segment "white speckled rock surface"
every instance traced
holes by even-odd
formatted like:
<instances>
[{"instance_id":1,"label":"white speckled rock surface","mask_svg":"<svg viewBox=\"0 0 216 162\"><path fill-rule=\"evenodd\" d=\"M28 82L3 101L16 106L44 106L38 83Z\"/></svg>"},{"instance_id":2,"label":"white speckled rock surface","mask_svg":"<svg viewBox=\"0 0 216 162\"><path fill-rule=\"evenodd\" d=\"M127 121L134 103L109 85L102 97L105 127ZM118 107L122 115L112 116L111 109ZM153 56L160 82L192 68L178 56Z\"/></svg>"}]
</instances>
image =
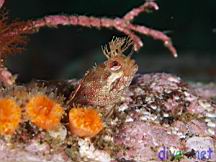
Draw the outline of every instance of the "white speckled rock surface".
<instances>
[{"instance_id":1,"label":"white speckled rock surface","mask_svg":"<svg viewBox=\"0 0 216 162\"><path fill-rule=\"evenodd\" d=\"M184 154L179 158L179 162L187 162L202 161L196 156L196 152L206 151L203 158L208 158L209 162L216 162L216 104L214 100L216 93L215 87L211 84L210 89L205 85L200 85L192 84L192 86L186 83L179 78L169 74L161 73L153 74L137 75L128 90L122 98L122 103L118 105L114 114L106 123L107 127L95 140L85 139L74 137L67 132L53 132L47 136L48 132L42 131L34 137L30 138L21 142L12 140L8 137L1 137L0 142L0 162L68 162L75 161L80 162L84 161L97 162L160 162L162 157L163 159L169 161L177 159L177 156L172 156L176 151L180 151ZM164 157L162 152L164 148L169 152L169 157ZM57 134L63 134L64 138L57 138ZM60 90L66 93L67 85ZM75 82L68 82L71 84L75 84ZM211 156L208 155L212 149ZM18 133L16 136L22 135Z\"/></svg>"}]
</instances>

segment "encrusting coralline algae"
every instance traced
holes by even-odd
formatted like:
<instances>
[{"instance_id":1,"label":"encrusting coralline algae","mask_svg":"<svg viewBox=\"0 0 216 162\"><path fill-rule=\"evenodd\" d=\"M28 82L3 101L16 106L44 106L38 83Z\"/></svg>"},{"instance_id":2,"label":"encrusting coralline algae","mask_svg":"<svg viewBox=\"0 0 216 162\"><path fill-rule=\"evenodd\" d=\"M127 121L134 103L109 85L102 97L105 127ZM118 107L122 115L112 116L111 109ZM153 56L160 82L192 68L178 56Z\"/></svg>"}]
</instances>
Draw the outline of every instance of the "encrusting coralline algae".
<instances>
[{"instance_id":1,"label":"encrusting coralline algae","mask_svg":"<svg viewBox=\"0 0 216 162\"><path fill-rule=\"evenodd\" d=\"M29 126L21 127L27 130L22 134L17 134L14 138L7 137L1 138L1 142L0 157L1 161L48 161L60 162L71 161L90 161L113 162L130 161L145 162L150 161L159 162L163 158L169 161L179 158L181 162L189 162L203 158L208 158L208 160L213 162L216 160L215 147L216 143L215 139L216 127L208 123L215 123L216 107L214 101L209 98L203 98L201 92L199 96L195 93L196 89L184 82L179 78L170 74L160 73L153 74L137 75L124 95L121 102L114 113L109 119L105 121L105 128L94 138L82 138L71 135L67 130L67 136L65 137L64 133L59 133L59 136L53 136L48 132ZM164 150L171 152L168 157L164 157L159 153ZM174 156L176 151L181 151L182 156ZM68 94L65 91L59 90L58 95ZM197 155L202 151L206 151L205 155ZM30 137L28 131L36 135ZM63 84L66 87L72 84ZM213 98L215 96L208 96Z\"/></svg>"}]
</instances>

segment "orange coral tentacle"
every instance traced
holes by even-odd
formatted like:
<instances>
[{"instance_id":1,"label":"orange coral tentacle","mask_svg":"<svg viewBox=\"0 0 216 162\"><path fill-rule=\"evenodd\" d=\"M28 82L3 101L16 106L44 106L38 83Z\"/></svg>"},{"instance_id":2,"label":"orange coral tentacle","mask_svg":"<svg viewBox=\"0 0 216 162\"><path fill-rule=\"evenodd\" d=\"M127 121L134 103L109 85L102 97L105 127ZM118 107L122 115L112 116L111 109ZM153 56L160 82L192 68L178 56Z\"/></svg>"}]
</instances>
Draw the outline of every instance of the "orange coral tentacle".
<instances>
[{"instance_id":1,"label":"orange coral tentacle","mask_svg":"<svg viewBox=\"0 0 216 162\"><path fill-rule=\"evenodd\" d=\"M20 122L21 122L21 109L13 99L5 98L1 99L0 100L0 135L10 135L14 133L18 127Z\"/></svg>"},{"instance_id":2,"label":"orange coral tentacle","mask_svg":"<svg viewBox=\"0 0 216 162\"><path fill-rule=\"evenodd\" d=\"M71 133L77 136L82 137L93 137L99 133L103 128L103 123L100 117L100 116L96 110L92 108L84 109L86 108L72 108L69 113L69 125Z\"/></svg>"},{"instance_id":3,"label":"orange coral tentacle","mask_svg":"<svg viewBox=\"0 0 216 162\"><path fill-rule=\"evenodd\" d=\"M57 103L53 100L44 95L38 95L33 97L32 97L26 105L26 112L27 116L31 122L40 128L47 130L52 130L57 129L60 124L60 121L64 112L64 110L61 106L61 105Z\"/></svg>"}]
</instances>

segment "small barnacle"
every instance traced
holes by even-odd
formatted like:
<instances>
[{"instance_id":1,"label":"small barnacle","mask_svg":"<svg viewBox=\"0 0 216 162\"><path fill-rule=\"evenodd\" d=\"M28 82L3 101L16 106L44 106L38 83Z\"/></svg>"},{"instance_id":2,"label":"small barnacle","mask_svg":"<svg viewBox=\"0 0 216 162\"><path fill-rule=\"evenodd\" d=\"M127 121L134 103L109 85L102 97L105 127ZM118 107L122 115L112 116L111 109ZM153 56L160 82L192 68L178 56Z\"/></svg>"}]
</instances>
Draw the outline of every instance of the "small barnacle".
<instances>
[{"instance_id":1,"label":"small barnacle","mask_svg":"<svg viewBox=\"0 0 216 162\"><path fill-rule=\"evenodd\" d=\"M16 100L14 100L10 98L1 98L0 101L0 135L10 135L14 133L17 129L21 120L21 109L15 101Z\"/></svg>"},{"instance_id":2,"label":"small barnacle","mask_svg":"<svg viewBox=\"0 0 216 162\"><path fill-rule=\"evenodd\" d=\"M54 100L50 98L44 94L38 94L33 96L32 96L29 101L25 106L27 118L34 124L40 128L47 130L52 130L57 129L60 124L60 121L63 115L64 111L63 107L58 103Z\"/></svg>"},{"instance_id":3,"label":"small barnacle","mask_svg":"<svg viewBox=\"0 0 216 162\"><path fill-rule=\"evenodd\" d=\"M19 104L21 108L22 108L25 103L26 99L27 101L28 92L29 91L27 91L25 86L20 86L17 85L13 86L7 87L1 90L1 92L0 92L3 98L8 97L9 97L9 96L15 100L17 104Z\"/></svg>"},{"instance_id":4,"label":"small barnacle","mask_svg":"<svg viewBox=\"0 0 216 162\"><path fill-rule=\"evenodd\" d=\"M69 113L69 125L71 133L72 133L77 136L82 137L93 137L99 133L103 128L103 123L100 116L96 110L92 108L72 108Z\"/></svg>"}]
</instances>

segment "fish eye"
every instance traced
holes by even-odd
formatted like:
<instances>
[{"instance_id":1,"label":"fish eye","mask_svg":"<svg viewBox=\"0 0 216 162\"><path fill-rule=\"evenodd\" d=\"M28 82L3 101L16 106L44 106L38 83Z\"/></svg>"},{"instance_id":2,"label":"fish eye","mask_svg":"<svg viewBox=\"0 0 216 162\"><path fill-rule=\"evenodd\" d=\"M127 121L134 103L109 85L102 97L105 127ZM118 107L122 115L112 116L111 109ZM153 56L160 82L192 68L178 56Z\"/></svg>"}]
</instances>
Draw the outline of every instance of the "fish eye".
<instances>
[{"instance_id":1,"label":"fish eye","mask_svg":"<svg viewBox=\"0 0 216 162\"><path fill-rule=\"evenodd\" d=\"M111 71L119 71L117 70L121 69L122 65L117 61L112 61L111 63L110 61L109 67Z\"/></svg>"}]
</instances>

